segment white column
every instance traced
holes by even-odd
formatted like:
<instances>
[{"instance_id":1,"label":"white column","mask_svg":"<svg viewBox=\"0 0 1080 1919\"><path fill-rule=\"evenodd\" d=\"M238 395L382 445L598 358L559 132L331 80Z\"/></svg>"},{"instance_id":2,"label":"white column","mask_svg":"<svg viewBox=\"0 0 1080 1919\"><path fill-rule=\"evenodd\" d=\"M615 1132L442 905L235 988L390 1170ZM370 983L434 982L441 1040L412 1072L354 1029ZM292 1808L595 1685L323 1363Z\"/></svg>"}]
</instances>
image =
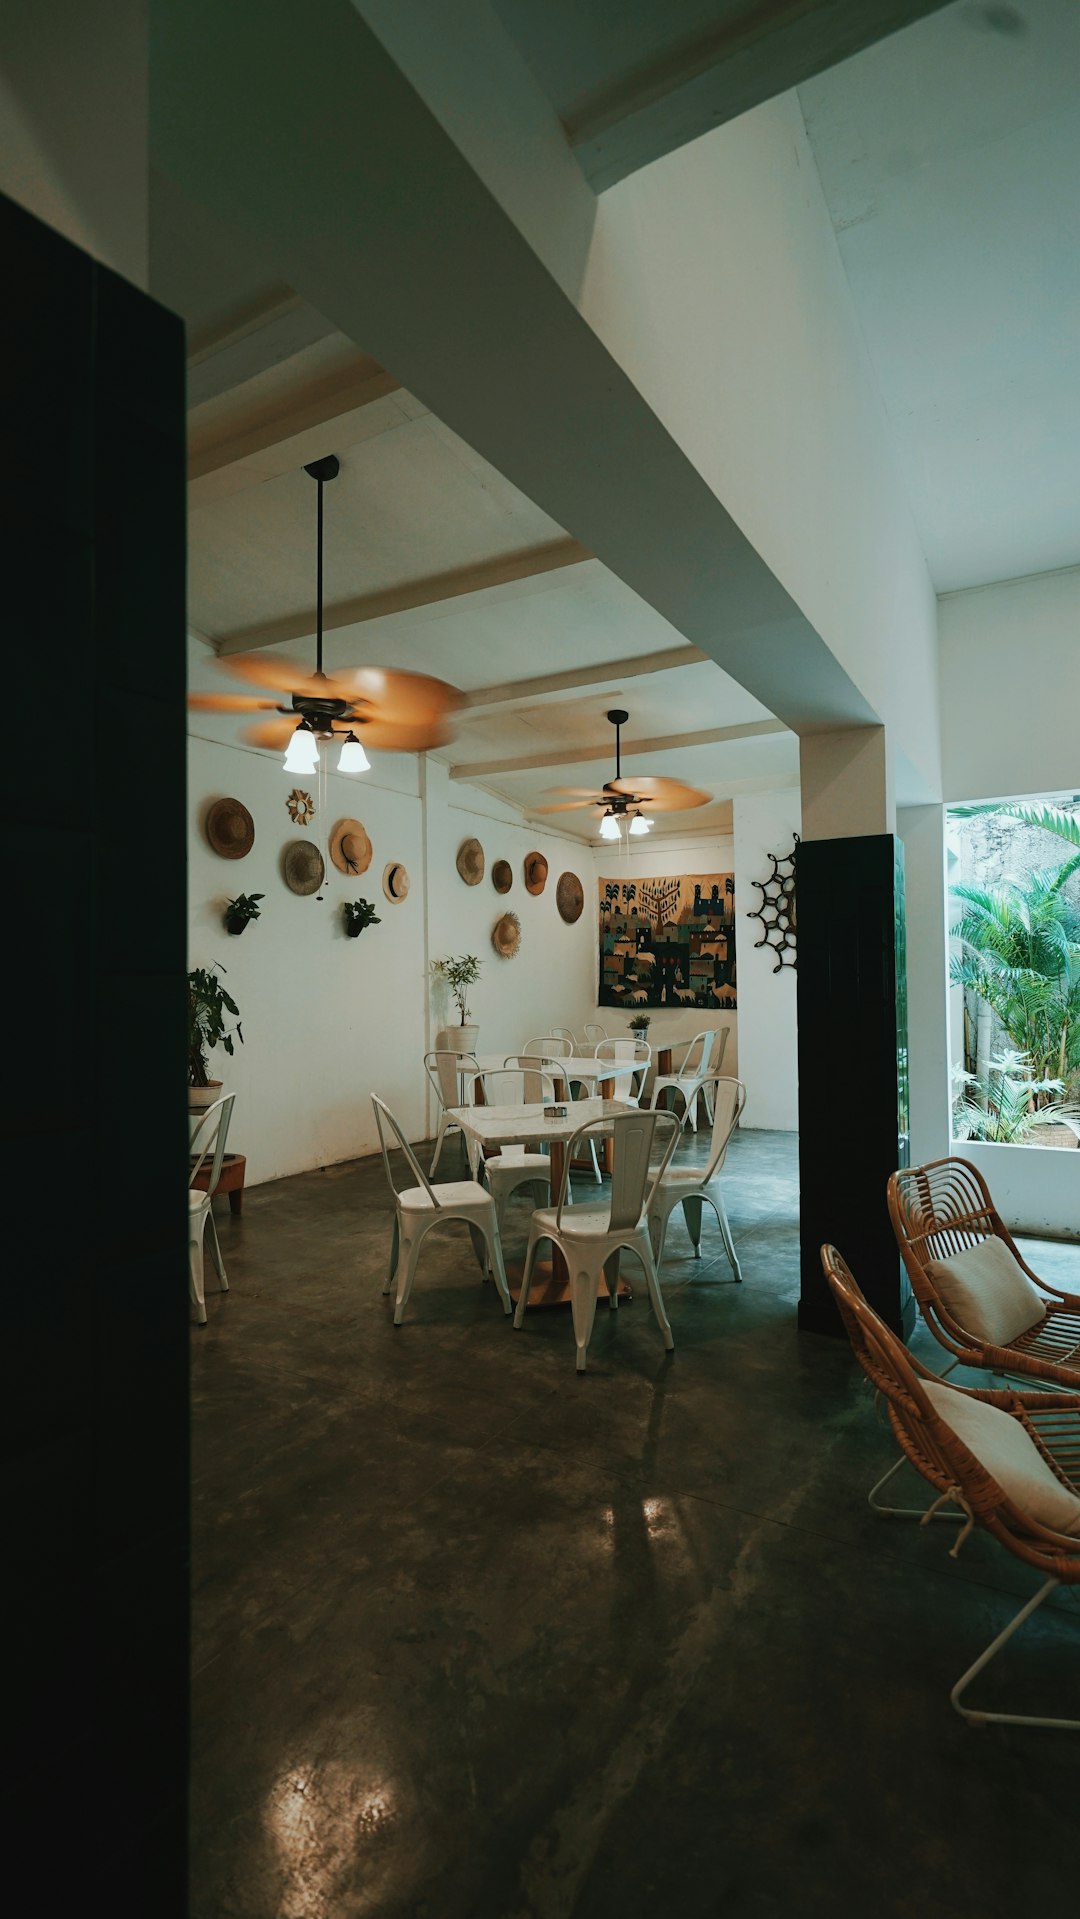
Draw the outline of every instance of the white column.
<instances>
[{"instance_id":1,"label":"white column","mask_svg":"<svg viewBox=\"0 0 1080 1919\"><path fill-rule=\"evenodd\" d=\"M800 768L804 838L820 840L896 832L891 766L885 727L867 726L804 735L800 741Z\"/></svg>"},{"instance_id":2,"label":"white column","mask_svg":"<svg viewBox=\"0 0 1080 1919\"><path fill-rule=\"evenodd\" d=\"M908 1030L911 1163L917 1164L946 1155L950 1149L950 1073L947 1008L947 880L944 837L944 810L939 804L901 808L897 815L897 834L903 840L907 931Z\"/></svg>"}]
</instances>

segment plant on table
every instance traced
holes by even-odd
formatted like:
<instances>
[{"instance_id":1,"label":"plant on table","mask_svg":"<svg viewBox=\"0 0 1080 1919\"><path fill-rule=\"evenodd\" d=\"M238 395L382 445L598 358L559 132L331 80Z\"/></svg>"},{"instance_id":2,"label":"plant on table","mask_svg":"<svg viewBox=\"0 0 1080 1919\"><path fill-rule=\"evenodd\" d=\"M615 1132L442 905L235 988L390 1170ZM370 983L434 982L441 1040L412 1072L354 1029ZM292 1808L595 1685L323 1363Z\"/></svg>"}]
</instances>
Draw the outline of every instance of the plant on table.
<instances>
[{"instance_id":1,"label":"plant on table","mask_svg":"<svg viewBox=\"0 0 1080 1919\"><path fill-rule=\"evenodd\" d=\"M469 1023L468 991L470 987L479 979L481 968L478 957L470 955L448 957L432 961L432 973L447 985L452 999L460 1014L460 1023L463 1027Z\"/></svg>"},{"instance_id":2,"label":"plant on table","mask_svg":"<svg viewBox=\"0 0 1080 1919\"><path fill-rule=\"evenodd\" d=\"M188 972L188 1084L202 1088L210 1084L209 1067L209 1052L219 1044L230 1057L234 1052L234 1040L243 1043L238 1006L219 978L226 970L216 962L209 968L194 968ZM235 1021L235 1027L229 1024L230 1015Z\"/></svg>"},{"instance_id":3,"label":"plant on table","mask_svg":"<svg viewBox=\"0 0 1080 1919\"><path fill-rule=\"evenodd\" d=\"M645 1039L651 1023L651 1016L640 1012L629 1021L630 1030L641 1040Z\"/></svg>"}]
</instances>

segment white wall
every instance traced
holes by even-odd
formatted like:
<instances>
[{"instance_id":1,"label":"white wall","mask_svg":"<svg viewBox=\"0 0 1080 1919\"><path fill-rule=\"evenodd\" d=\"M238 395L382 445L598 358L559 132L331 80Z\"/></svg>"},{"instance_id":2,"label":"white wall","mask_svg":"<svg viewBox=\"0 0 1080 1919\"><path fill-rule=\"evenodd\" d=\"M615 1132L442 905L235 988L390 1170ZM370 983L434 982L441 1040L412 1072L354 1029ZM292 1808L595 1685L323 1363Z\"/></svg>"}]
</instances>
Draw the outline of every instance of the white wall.
<instances>
[{"instance_id":1,"label":"white wall","mask_svg":"<svg viewBox=\"0 0 1080 1919\"><path fill-rule=\"evenodd\" d=\"M957 1143L952 1151L976 1165L984 1176L998 1212L1012 1231L1080 1242L1080 1150L1005 1145L967 1140Z\"/></svg>"},{"instance_id":2,"label":"white wall","mask_svg":"<svg viewBox=\"0 0 1080 1919\"><path fill-rule=\"evenodd\" d=\"M946 595L939 601L944 798L952 802L1018 797L1080 787L1080 566Z\"/></svg>"},{"instance_id":3,"label":"white wall","mask_svg":"<svg viewBox=\"0 0 1080 1919\"><path fill-rule=\"evenodd\" d=\"M865 348L796 94L781 96L668 155L604 193L600 201L582 304L586 317L871 705L933 798L940 794L935 598L895 459L887 420Z\"/></svg>"},{"instance_id":4,"label":"white wall","mask_svg":"<svg viewBox=\"0 0 1080 1919\"><path fill-rule=\"evenodd\" d=\"M798 1131L798 1088L796 971L787 965L775 973L775 954L769 946L754 944L764 932L760 922L746 918L763 897L753 882L769 877L773 869L768 855L787 856L800 829L800 795L795 789L741 796L734 801L734 849L737 919L739 1055L741 1076L748 1090L743 1126Z\"/></svg>"}]
</instances>

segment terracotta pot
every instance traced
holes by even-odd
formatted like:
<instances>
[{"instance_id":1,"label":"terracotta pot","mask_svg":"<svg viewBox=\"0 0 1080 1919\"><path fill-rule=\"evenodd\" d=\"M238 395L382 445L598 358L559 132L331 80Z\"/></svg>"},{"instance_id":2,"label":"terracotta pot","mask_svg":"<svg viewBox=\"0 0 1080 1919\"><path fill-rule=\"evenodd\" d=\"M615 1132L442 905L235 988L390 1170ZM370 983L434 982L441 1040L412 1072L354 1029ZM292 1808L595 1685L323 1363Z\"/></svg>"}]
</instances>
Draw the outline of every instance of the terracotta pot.
<instances>
[{"instance_id":1,"label":"terracotta pot","mask_svg":"<svg viewBox=\"0 0 1080 1919\"><path fill-rule=\"evenodd\" d=\"M189 1111L203 1111L223 1096L223 1082L213 1079L204 1087L189 1085L188 1094Z\"/></svg>"}]
</instances>

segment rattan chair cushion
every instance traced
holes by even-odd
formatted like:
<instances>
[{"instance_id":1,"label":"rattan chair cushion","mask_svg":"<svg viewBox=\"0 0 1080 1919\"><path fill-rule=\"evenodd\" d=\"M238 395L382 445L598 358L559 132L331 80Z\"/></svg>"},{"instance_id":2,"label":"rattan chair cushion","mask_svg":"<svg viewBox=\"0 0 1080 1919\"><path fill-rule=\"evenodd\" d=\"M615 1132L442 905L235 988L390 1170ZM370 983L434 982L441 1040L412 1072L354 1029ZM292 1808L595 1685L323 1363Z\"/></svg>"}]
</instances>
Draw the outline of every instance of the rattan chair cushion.
<instances>
[{"instance_id":1,"label":"rattan chair cushion","mask_svg":"<svg viewBox=\"0 0 1080 1919\"><path fill-rule=\"evenodd\" d=\"M928 1261L927 1271L936 1285L943 1304L957 1324L992 1345L1006 1346L1039 1323L1045 1317L1046 1301L1017 1262L1007 1244L992 1235L942 1261Z\"/></svg>"},{"instance_id":2,"label":"rattan chair cushion","mask_svg":"<svg viewBox=\"0 0 1080 1919\"><path fill-rule=\"evenodd\" d=\"M949 1385L923 1380L923 1389L938 1415L1017 1506L1051 1530L1080 1538L1080 1497L1057 1478L1018 1419L1004 1409L965 1395Z\"/></svg>"}]
</instances>

